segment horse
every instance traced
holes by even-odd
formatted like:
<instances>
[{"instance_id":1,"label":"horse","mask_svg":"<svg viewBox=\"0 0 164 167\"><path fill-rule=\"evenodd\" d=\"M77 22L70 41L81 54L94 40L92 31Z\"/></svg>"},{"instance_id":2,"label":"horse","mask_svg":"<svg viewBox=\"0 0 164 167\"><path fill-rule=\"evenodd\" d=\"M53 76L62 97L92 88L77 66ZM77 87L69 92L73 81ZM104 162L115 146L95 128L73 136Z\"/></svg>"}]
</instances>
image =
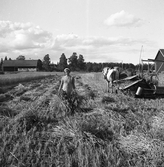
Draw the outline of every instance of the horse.
<instances>
[{"instance_id":1,"label":"horse","mask_svg":"<svg viewBox=\"0 0 164 167\"><path fill-rule=\"evenodd\" d=\"M110 68L108 67L104 67L102 71L102 72L104 76L104 78L107 82L107 90L109 93L109 85L112 89L112 93L113 93L114 81L116 82L114 83L118 83L115 81L119 80L119 67ZM117 90L116 91L117 93Z\"/></svg>"}]
</instances>

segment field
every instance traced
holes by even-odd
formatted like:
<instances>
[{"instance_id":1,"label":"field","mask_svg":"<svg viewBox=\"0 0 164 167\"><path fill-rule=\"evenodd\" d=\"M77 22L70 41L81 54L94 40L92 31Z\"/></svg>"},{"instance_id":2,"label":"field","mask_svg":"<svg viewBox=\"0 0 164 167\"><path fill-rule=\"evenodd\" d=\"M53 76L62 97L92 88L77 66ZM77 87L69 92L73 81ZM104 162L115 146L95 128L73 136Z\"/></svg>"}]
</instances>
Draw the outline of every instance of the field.
<instances>
[{"instance_id":1,"label":"field","mask_svg":"<svg viewBox=\"0 0 164 167\"><path fill-rule=\"evenodd\" d=\"M147 99L136 99L133 97L125 95L121 92L117 94L111 94L106 92L106 84L101 73L73 73L76 79L76 89L77 93L71 103L62 100L57 94L61 73L51 73L49 76L33 80L20 83L14 82L15 84L9 87L0 88L0 166L7 167L164 167L164 99L149 100Z\"/></svg>"}]
</instances>

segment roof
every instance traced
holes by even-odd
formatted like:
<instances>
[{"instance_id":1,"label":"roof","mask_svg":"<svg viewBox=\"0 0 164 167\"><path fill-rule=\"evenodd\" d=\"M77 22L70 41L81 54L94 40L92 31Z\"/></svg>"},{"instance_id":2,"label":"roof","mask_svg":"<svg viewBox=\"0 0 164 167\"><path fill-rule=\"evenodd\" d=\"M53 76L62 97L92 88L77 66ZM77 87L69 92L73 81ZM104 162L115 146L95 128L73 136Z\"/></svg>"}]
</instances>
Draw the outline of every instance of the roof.
<instances>
[{"instance_id":1,"label":"roof","mask_svg":"<svg viewBox=\"0 0 164 167\"><path fill-rule=\"evenodd\" d=\"M164 49L159 49L155 58L156 60L158 55L160 52L164 58Z\"/></svg>"},{"instance_id":2,"label":"roof","mask_svg":"<svg viewBox=\"0 0 164 167\"><path fill-rule=\"evenodd\" d=\"M3 67L37 67L38 60L5 60L3 63Z\"/></svg>"},{"instance_id":3,"label":"roof","mask_svg":"<svg viewBox=\"0 0 164 167\"><path fill-rule=\"evenodd\" d=\"M153 59L149 59L145 60L142 59L143 62L164 62L164 60Z\"/></svg>"}]
</instances>

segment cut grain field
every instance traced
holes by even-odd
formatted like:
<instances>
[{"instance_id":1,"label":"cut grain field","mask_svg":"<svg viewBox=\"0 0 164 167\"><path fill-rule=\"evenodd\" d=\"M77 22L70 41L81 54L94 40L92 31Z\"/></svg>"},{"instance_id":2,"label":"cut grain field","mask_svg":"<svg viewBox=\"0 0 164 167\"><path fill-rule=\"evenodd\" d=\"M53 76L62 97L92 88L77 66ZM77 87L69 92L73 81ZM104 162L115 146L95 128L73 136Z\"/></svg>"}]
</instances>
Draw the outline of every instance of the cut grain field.
<instances>
[{"instance_id":1,"label":"cut grain field","mask_svg":"<svg viewBox=\"0 0 164 167\"><path fill-rule=\"evenodd\" d=\"M77 92L76 97L70 105L65 101L61 100L57 93L59 83L62 73L56 73L39 79L18 83L9 89L0 88L3 90L0 95L0 166L7 167L33 167L37 166L42 167L113 167L164 167L164 99L149 100L143 99L136 99L118 92L118 94L111 94L106 92L106 84L101 73L73 73L76 79L76 88Z\"/></svg>"}]
</instances>

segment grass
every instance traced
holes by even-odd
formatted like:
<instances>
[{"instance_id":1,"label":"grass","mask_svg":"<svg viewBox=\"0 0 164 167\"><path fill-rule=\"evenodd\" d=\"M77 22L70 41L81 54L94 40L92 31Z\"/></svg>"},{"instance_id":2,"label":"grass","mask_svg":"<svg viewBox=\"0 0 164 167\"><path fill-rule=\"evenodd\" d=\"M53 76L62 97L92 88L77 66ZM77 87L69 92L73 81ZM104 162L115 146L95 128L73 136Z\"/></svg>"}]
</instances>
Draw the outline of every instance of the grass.
<instances>
[{"instance_id":1,"label":"grass","mask_svg":"<svg viewBox=\"0 0 164 167\"><path fill-rule=\"evenodd\" d=\"M6 73L5 75L1 75L0 80L0 86L4 86L9 85L16 84L21 82L25 82L33 80L40 79L44 78L48 76L57 75L57 74L59 75L62 73L56 72L58 73L52 72L21 72L17 73Z\"/></svg>"},{"instance_id":2,"label":"grass","mask_svg":"<svg viewBox=\"0 0 164 167\"><path fill-rule=\"evenodd\" d=\"M160 167L164 166L164 135L163 137L164 127L163 121L164 119L164 99L156 99L152 100L142 99L136 99L118 92L118 94L108 94L106 91L106 84L100 73L90 73L88 74L75 74L80 76L76 81L76 88L77 92L75 101L70 104L66 101L64 101L57 95L57 91L61 75L54 75L50 78L41 79L37 82L24 83L8 91L13 98L0 103L0 118L1 122L0 127L0 164L5 167L12 166L27 167L36 166L43 167L48 166L57 167L109 167ZM22 94L15 93L21 89L26 90ZM70 112L72 106L74 106L74 113Z\"/></svg>"}]
</instances>

